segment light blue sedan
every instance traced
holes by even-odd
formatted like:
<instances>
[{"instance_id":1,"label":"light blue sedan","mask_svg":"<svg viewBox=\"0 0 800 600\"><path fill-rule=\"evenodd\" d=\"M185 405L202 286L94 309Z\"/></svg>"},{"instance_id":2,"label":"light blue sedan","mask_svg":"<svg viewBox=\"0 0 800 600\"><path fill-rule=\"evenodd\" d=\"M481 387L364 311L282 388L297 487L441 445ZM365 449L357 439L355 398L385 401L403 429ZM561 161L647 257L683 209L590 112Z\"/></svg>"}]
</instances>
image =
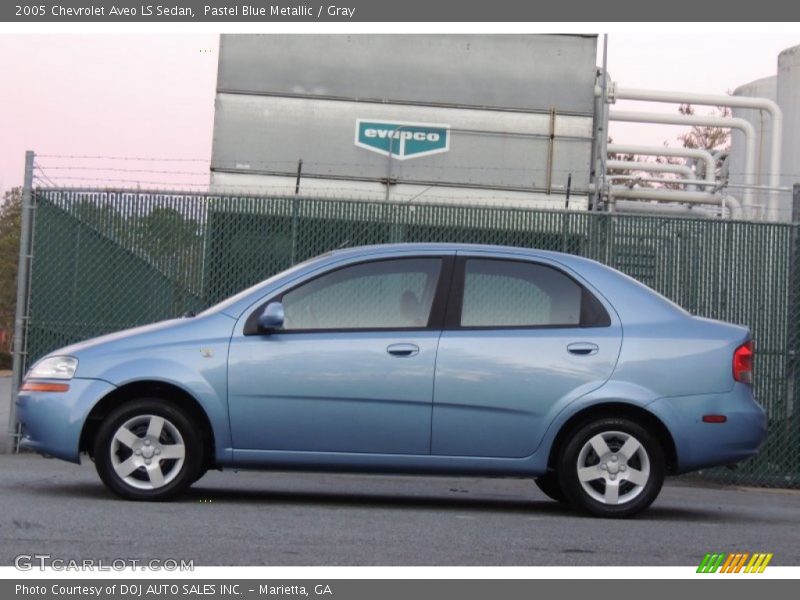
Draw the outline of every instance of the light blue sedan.
<instances>
[{"instance_id":1,"label":"light blue sedan","mask_svg":"<svg viewBox=\"0 0 800 600\"><path fill-rule=\"evenodd\" d=\"M517 248L447 244L403 244L338 250L299 264L195 316L174 319L86 341L56 351L38 361L28 372L17 401L23 447L73 462L88 452L103 482L121 498L160 501L178 495L210 469L242 468L529 477L550 497L597 516L626 517L645 509L658 496L665 475L739 462L755 454L766 433L766 416L752 394L752 337L745 327L694 317L640 283L597 262L565 254Z\"/></svg>"}]
</instances>

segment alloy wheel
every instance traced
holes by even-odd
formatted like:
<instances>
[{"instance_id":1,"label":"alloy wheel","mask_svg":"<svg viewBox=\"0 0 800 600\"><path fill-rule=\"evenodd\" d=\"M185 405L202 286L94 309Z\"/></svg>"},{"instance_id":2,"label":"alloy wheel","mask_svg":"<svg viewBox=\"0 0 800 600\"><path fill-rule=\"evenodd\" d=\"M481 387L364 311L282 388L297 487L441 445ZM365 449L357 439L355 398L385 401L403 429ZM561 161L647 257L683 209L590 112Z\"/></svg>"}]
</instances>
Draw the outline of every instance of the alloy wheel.
<instances>
[{"instance_id":1,"label":"alloy wheel","mask_svg":"<svg viewBox=\"0 0 800 600\"><path fill-rule=\"evenodd\" d=\"M184 439L177 427L170 420L158 415L144 414L128 419L114 433L110 447L111 465L119 478L131 487L142 490L154 490L164 487L177 477L184 465L186 452Z\"/></svg>"},{"instance_id":2,"label":"alloy wheel","mask_svg":"<svg viewBox=\"0 0 800 600\"><path fill-rule=\"evenodd\" d=\"M619 431L604 431L593 436L585 442L578 454L576 465L578 480L586 494L598 502L607 505L622 505L632 501L642 493L650 478L650 458L643 444L631 434Z\"/></svg>"}]
</instances>

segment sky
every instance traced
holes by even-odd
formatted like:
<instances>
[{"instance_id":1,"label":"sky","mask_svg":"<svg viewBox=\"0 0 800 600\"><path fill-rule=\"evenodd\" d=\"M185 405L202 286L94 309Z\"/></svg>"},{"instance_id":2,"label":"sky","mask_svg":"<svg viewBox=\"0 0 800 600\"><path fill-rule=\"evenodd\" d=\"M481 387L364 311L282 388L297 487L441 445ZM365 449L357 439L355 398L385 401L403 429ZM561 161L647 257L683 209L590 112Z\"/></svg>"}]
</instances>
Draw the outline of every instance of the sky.
<instances>
[{"instance_id":1,"label":"sky","mask_svg":"<svg viewBox=\"0 0 800 600\"><path fill-rule=\"evenodd\" d=\"M1 34L0 39L0 98L0 191L23 183L25 149L35 150L41 171L36 175L60 184L90 185L94 182L70 178L91 177L100 185L162 184L161 187L189 188L207 184L212 137L218 42L217 34L102 35L88 34ZM800 35L696 33L616 33L609 35L608 72L620 86L723 94L749 81L775 74L778 52L800 43ZM667 141L674 146L681 129L673 126L647 126L613 123L610 135L619 143L657 145ZM619 102L615 108L675 112L675 105ZM89 157L136 157L147 160L121 160ZM89 165L93 171L77 169Z\"/></svg>"},{"instance_id":2,"label":"sky","mask_svg":"<svg viewBox=\"0 0 800 600\"><path fill-rule=\"evenodd\" d=\"M166 175L162 173L131 173L107 170L96 172L97 178L124 179L139 175L148 181L207 182L211 146L216 78L218 35L7 35L0 35L0 99L3 108L0 114L0 188L5 189L23 183L25 150L34 150L53 179L68 185L72 166L90 163L95 166L176 171L180 173L198 172L202 175ZM87 161L47 158L49 155L162 157L167 158L202 159L206 162L147 162L125 161L122 167L115 161Z\"/></svg>"},{"instance_id":3,"label":"sky","mask_svg":"<svg viewBox=\"0 0 800 600\"><path fill-rule=\"evenodd\" d=\"M800 34L713 34L700 35L695 32L690 34L649 33L645 34L610 34L608 45L608 73L622 87L718 94L725 94L746 83L777 73L777 55L783 50L800 44ZM683 128L670 125L643 125L634 123L610 123L610 133L615 142L651 145L659 145L666 141L672 146L680 146L677 138ZM618 101L611 109L677 113L677 105L626 101ZM711 114L714 107L696 107L697 114ZM602 38L599 39L598 64L602 61Z\"/></svg>"}]
</instances>

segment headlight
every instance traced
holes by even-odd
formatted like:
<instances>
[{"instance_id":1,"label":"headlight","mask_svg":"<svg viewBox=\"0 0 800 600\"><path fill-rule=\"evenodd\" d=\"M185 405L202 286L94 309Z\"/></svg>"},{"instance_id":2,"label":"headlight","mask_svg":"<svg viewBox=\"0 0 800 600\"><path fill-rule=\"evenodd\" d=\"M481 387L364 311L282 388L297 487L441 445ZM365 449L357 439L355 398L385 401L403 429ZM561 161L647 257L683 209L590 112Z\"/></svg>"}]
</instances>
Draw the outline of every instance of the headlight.
<instances>
[{"instance_id":1,"label":"headlight","mask_svg":"<svg viewBox=\"0 0 800 600\"><path fill-rule=\"evenodd\" d=\"M71 379L74 375L78 365L78 359L70 356L54 356L42 360L35 364L28 374L26 378L59 379L67 380Z\"/></svg>"}]
</instances>

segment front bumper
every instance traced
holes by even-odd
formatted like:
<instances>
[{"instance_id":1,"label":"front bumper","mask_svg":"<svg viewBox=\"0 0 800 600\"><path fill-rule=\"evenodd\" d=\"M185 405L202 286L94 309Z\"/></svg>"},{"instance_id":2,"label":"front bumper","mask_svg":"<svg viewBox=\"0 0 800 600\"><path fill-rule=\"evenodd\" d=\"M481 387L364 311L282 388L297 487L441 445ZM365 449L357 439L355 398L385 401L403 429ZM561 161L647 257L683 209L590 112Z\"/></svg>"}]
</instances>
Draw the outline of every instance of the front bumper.
<instances>
[{"instance_id":1,"label":"front bumper","mask_svg":"<svg viewBox=\"0 0 800 600\"><path fill-rule=\"evenodd\" d=\"M21 447L76 463L80 462L79 453L79 444L81 432L87 416L96 403L114 389L114 385L102 380L74 378L71 380L58 382L70 384L67 392L38 392L20 391L16 401L17 415L22 428Z\"/></svg>"},{"instance_id":2,"label":"front bumper","mask_svg":"<svg viewBox=\"0 0 800 600\"><path fill-rule=\"evenodd\" d=\"M751 387L737 382L730 393L662 398L650 403L647 407L664 422L672 434L677 454L677 471L681 473L708 467L730 465L754 456L767 434L767 417L762 407L755 401ZM728 419L723 423L706 423L701 420L704 415L724 415Z\"/></svg>"}]
</instances>

